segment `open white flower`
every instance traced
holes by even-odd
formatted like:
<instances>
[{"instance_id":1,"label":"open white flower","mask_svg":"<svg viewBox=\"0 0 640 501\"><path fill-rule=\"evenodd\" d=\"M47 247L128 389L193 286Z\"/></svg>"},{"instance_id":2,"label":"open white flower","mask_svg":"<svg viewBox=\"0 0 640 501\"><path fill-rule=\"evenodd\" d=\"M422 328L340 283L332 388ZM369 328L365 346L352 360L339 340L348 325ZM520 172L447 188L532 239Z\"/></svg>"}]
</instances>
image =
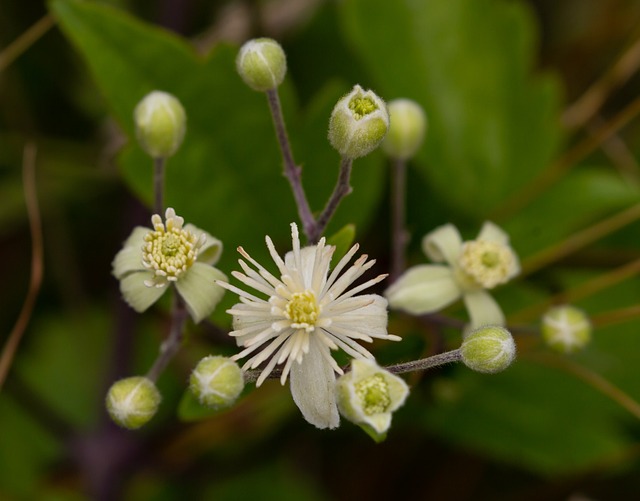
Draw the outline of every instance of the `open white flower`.
<instances>
[{"instance_id":1,"label":"open white flower","mask_svg":"<svg viewBox=\"0 0 640 501\"><path fill-rule=\"evenodd\" d=\"M174 283L178 292L184 300L188 310L195 322L199 322L211 313L224 294L224 289L217 284L216 280L226 280L226 276L212 265L217 262L222 251L222 243L208 233L189 224L183 226L184 220L175 213L174 209L168 208L165 214L165 224L159 215L155 214L151 218L153 230L143 227L136 227L112 263L114 276L120 281L120 288L126 302L138 312L143 312L160 298L170 284Z\"/></svg>"},{"instance_id":2,"label":"open white flower","mask_svg":"<svg viewBox=\"0 0 640 501\"><path fill-rule=\"evenodd\" d=\"M391 307L401 309L414 314L422 314L438 311L462 297L471 318L471 329L487 325L505 325L505 317L497 303L486 290L507 282L519 273L520 269L519 261L509 244L508 234L491 222L485 222L476 240L463 242L457 229L451 224L441 226L425 236L422 243L425 254L434 262L444 262L448 265L418 265L407 270L385 293Z\"/></svg>"},{"instance_id":3,"label":"open white flower","mask_svg":"<svg viewBox=\"0 0 640 501\"><path fill-rule=\"evenodd\" d=\"M335 393L335 375L344 373L331 356L330 350L343 349L350 357L373 359L371 354L356 341L372 342L374 338L397 340L401 338L387 334L387 301L376 294L353 296L381 281L387 275L381 275L347 291L348 287L375 263L364 255L357 259L349 269L340 274L359 248L355 244L329 274L330 262L336 247L327 245L323 237L316 246L301 248L297 226L291 223L293 251L287 253L284 260L278 255L270 238L266 236L266 244L281 275L278 279L248 255L242 247L238 248L239 253L257 269L252 269L241 258L239 262L244 272L232 272L233 277L269 298L263 299L227 283L219 284L240 296L240 302L227 311L233 315L234 331L230 332L245 349L232 358L236 360L250 356L244 365L243 370L254 369L268 360L255 385L260 386L277 365L283 364L280 383L284 384L289 374L292 395L306 420L319 428L334 428L340 425Z\"/></svg>"}]
</instances>

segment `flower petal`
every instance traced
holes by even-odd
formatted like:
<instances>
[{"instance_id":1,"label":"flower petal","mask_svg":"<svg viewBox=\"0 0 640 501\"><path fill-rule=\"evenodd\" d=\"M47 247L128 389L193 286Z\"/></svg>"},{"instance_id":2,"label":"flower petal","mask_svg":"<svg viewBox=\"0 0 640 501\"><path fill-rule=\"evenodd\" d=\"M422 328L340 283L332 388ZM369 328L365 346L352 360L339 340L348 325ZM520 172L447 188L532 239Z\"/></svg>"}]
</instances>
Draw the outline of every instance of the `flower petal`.
<instances>
[{"instance_id":1,"label":"flower petal","mask_svg":"<svg viewBox=\"0 0 640 501\"><path fill-rule=\"evenodd\" d=\"M159 299L168 287L148 287L144 284L145 280L151 280L153 277L153 273L149 271L139 271L141 272L131 273L120 280L120 287L124 300L137 312L143 312Z\"/></svg>"},{"instance_id":2,"label":"flower petal","mask_svg":"<svg viewBox=\"0 0 640 501\"><path fill-rule=\"evenodd\" d=\"M453 272L449 267L438 265L420 265L409 269L393 284L384 292L391 307L397 309L402 309L413 314L422 314L437 311L452 303L461 296L461 291L454 278Z\"/></svg>"},{"instance_id":3,"label":"flower petal","mask_svg":"<svg viewBox=\"0 0 640 501\"><path fill-rule=\"evenodd\" d=\"M336 327L359 334L363 334L372 338L377 338L388 339L389 335L387 332L387 300L375 294L369 294L344 299L344 300L328 304L323 314L332 319L332 322L327 329L333 333ZM360 338L354 335L348 337Z\"/></svg>"},{"instance_id":4,"label":"flower petal","mask_svg":"<svg viewBox=\"0 0 640 501\"><path fill-rule=\"evenodd\" d=\"M434 262L446 262L450 264L455 264L461 251L462 243L461 237L456 227L451 224L447 224L437 228L426 235L422 241L422 248L425 254Z\"/></svg>"},{"instance_id":5,"label":"flower petal","mask_svg":"<svg viewBox=\"0 0 640 501\"><path fill-rule=\"evenodd\" d=\"M485 221L478 235L477 240L491 241L507 246L509 245L509 237L507 233L499 227L490 221Z\"/></svg>"},{"instance_id":6,"label":"flower petal","mask_svg":"<svg viewBox=\"0 0 640 501\"><path fill-rule=\"evenodd\" d=\"M320 343L312 337L311 341L312 345L300 364L294 362L291 367L290 376L290 387L294 401L308 422L321 429L338 427L340 420L336 402L335 389L335 372L322 354L322 350L330 351L328 347Z\"/></svg>"},{"instance_id":7,"label":"flower petal","mask_svg":"<svg viewBox=\"0 0 640 501\"><path fill-rule=\"evenodd\" d=\"M468 292L463 295L463 299L469 314L471 320L470 329L475 329L479 327L490 325L505 325L506 320L500 307L492 296L484 290L476 290L478 291Z\"/></svg>"},{"instance_id":8,"label":"flower petal","mask_svg":"<svg viewBox=\"0 0 640 501\"><path fill-rule=\"evenodd\" d=\"M112 263L113 274L117 279L121 279L125 275L132 272L146 270L142 264L142 248L144 244L144 237L150 230L144 227L136 227L125 242L122 249L116 255Z\"/></svg>"},{"instance_id":9,"label":"flower petal","mask_svg":"<svg viewBox=\"0 0 640 501\"><path fill-rule=\"evenodd\" d=\"M223 245L221 241L205 231L191 224L188 224L183 227L197 236L204 234L206 238L204 245L199 250L197 261L205 264L212 265L216 264L219 259L223 249Z\"/></svg>"},{"instance_id":10,"label":"flower petal","mask_svg":"<svg viewBox=\"0 0 640 501\"><path fill-rule=\"evenodd\" d=\"M176 288L186 303L187 309L196 323L200 322L204 318L212 313L219 301L221 300L225 290L214 282L217 280L222 280L226 281L227 277L219 270L209 265L197 261L182 275L176 283Z\"/></svg>"}]
</instances>

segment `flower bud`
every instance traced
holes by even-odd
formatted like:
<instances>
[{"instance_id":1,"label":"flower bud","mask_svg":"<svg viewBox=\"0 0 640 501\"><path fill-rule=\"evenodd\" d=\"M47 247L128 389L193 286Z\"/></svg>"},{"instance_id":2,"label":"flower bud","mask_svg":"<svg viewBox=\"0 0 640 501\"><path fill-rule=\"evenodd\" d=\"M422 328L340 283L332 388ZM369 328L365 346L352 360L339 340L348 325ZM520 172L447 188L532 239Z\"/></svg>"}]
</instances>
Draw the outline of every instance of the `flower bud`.
<instances>
[{"instance_id":1,"label":"flower bud","mask_svg":"<svg viewBox=\"0 0 640 501\"><path fill-rule=\"evenodd\" d=\"M551 309L543 316L541 329L543 338L550 347L558 351L566 353L571 353L584 347L591 340L591 325L587 316L582 310L568 305L563 305Z\"/></svg>"},{"instance_id":2,"label":"flower bud","mask_svg":"<svg viewBox=\"0 0 640 501\"><path fill-rule=\"evenodd\" d=\"M355 85L352 91L338 101L331 114L328 136L331 145L345 158L353 159L367 155L377 147L385 136L389 127L389 115L384 101L370 90L364 91L359 85Z\"/></svg>"},{"instance_id":3,"label":"flower bud","mask_svg":"<svg viewBox=\"0 0 640 501\"><path fill-rule=\"evenodd\" d=\"M153 91L143 98L135 108L134 117L138 141L145 152L154 158L165 158L174 154L182 143L186 128L186 113L179 100L171 94L160 91Z\"/></svg>"},{"instance_id":4,"label":"flower bud","mask_svg":"<svg viewBox=\"0 0 640 501\"><path fill-rule=\"evenodd\" d=\"M113 421L117 424L128 429L135 429L139 428L148 422L156 413L161 400L161 396L154 383L146 377L137 376L123 379L116 382L110 387L106 399L106 404L107 410Z\"/></svg>"},{"instance_id":5,"label":"flower bud","mask_svg":"<svg viewBox=\"0 0 640 501\"><path fill-rule=\"evenodd\" d=\"M237 364L228 358L220 356L207 356L201 360L193 371L190 378L190 390L195 395L202 405L218 410L230 407L236 400L244 388L244 380L242 371Z\"/></svg>"},{"instance_id":6,"label":"flower bud","mask_svg":"<svg viewBox=\"0 0 640 501\"><path fill-rule=\"evenodd\" d=\"M284 79L287 69L286 56L281 46L275 40L267 38L258 38L246 42L241 48L236 59L236 65L238 73L246 84L254 90L264 92L278 87Z\"/></svg>"},{"instance_id":7,"label":"flower bud","mask_svg":"<svg viewBox=\"0 0 640 501\"><path fill-rule=\"evenodd\" d=\"M392 158L402 160L406 160L410 158L417 152L423 141L426 132L427 124L426 116L421 106L414 101L407 99L398 99L389 102L388 109L390 120L389 132L384 139L382 146L386 154Z\"/></svg>"},{"instance_id":8,"label":"flower bud","mask_svg":"<svg viewBox=\"0 0 640 501\"><path fill-rule=\"evenodd\" d=\"M409 391L408 386L401 378L379 367L374 361L367 359L352 359L352 370L337 380L337 402L340 413L347 419L361 426L377 440L383 439L391 423L391 413L397 409L404 403Z\"/></svg>"},{"instance_id":9,"label":"flower bud","mask_svg":"<svg viewBox=\"0 0 640 501\"><path fill-rule=\"evenodd\" d=\"M505 369L512 363L515 358L516 352L516 346L512 336L508 330L499 326L486 326L475 330L468 335L464 340L461 346L460 350L463 363L472 370L485 373L496 373Z\"/></svg>"}]
</instances>

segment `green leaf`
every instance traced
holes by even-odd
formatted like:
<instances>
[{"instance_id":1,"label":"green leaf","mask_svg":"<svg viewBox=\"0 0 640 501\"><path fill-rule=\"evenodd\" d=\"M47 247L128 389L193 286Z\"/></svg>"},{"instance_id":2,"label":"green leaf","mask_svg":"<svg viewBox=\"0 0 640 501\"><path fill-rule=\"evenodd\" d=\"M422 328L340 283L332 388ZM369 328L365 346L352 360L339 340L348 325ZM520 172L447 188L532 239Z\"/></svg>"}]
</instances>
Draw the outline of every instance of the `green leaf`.
<instances>
[{"instance_id":1,"label":"green leaf","mask_svg":"<svg viewBox=\"0 0 640 501\"><path fill-rule=\"evenodd\" d=\"M166 202L188 221L208 231L222 240L229 250L241 245L259 261L268 255L264 243L264 235L269 234L276 242L288 240L289 224L298 215L287 181L282 175L282 164L265 96L246 87L235 71L235 47L219 46L206 56L200 56L182 39L106 6L75 0L53 0L51 7L65 33L85 58L114 116L133 143L133 108L146 93L156 89L170 92L180 99L187 113L187 134L181 149L169 160L166 173ZM295 108L290 89L285 84L281 91L285 114L295 126L290 128L292 141L312 136L322 143L310 153L309 168L304 157L295 158L305 165L305 184L309 183L314 194L310 199L322 201L314 209L319 210L331 192L337 175L339 159L326 140L326 131L331 103L325 93L320 96L321 104L302 117ZM134 143L122 152L120 159L126 181L141 198L149 203L152 198L152 163ZM348 217L347 222L361 223L370 216L372 207L378 200L382 183L381 168L376 175L365 171L364 188L359 187L339 211L337 219ZM316 156L323 159L333 156L334 172L328 171L326 165L320 164L318 173L308 172L316 169ZM226 269L235 259L234 253L223 253L221 268Z\"/></svg>"},{"instance_id":2,"label":"green leaf","mask_svg":"<svg viewBox=\"0 0 640 501\"><path fill-rule=\"evenodd\" d=\"M215 410L202 405L188 388L183 394L178 406L177 413L180 420L187 422L196 421L208 418L223 411L224 410Z\"/></svg>"},{"instance_id":3,"label":"green leaf","mask_svg":"<svg viewBox=\"0 0 640 501\"><path fill-rule=\"evenodd\" d=\"M429 118L429 132L425 145L418 156L416 164L434 190L448 204L474 218L481 219L505 198L533 178L553 157L560 139L558 120L558 90L555 81L547 76L534 78L530 74L535 44L535 27L531 13L519 2L461 0L423 2L412 0L348 0L342 11L344 33L365 63L374 80L376 90L387 100L404 97L413 99L423 106ZM403 29L388 29L399 25Z\"/></svg>"},{"instance_id":4,"label":"green leaf","mask_svg":"<svg viewBox=\"0 0 640 501\"><path fill-rule=\"evenodd\" d=\"M343 227L337 232L330 236L327 240L327 244L337 246L332 259L335 266L351 247L355 238L355 225L349 224Z\"/></svg>"}]
</instances>

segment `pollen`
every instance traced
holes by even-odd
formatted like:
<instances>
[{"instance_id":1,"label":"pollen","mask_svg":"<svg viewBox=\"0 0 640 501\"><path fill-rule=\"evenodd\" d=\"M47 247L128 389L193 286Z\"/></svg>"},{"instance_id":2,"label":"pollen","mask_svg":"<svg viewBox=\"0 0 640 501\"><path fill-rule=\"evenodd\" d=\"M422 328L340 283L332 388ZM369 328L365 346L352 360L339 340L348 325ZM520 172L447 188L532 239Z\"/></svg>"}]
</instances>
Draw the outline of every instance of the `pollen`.
<instances>
[{"instance_id":1,"label":"pollen","mask_svg":"<svg viewBox=\"0 0 640 501\"><path fill-rule=\"evenodd\" d=\"M357 120L359 120L378 109L377 105L373 99L369 97L356 96L352 98L348 105L349 109L353 112L353 117Z\"/></svg>"},{"instance_id":2,"label":"pollen","mask_svg":"<svg viewBox=\"0 0 640 501\"><path fill-rule=\"evenodd\" d=\"M459 266L471 283L486 289L490 289L509 280L515 267L515 257L510 247L499 243L490 241L477 240L465 242L459 261Z\"/></svg>"},{"instance_id":3,"label":"pollen","mask_svg":"<svg viewBox=\"0 0 640 501\"><path fill-rule=\"evenodd\" d=\"M162 287L171 281L177 281L180 275L189 269L196 260L199 249L203 245L202 237L198 238L195 234L183 228L183 219L175 215L174 209L168 209L166 213L165 224L158 214L152 217L154 230L149 231L144 238L143 253L143 265L155 273L154 280L145 282L146 285Z\"/></svg>"},{"instance_id":4,"label":"pollen","mask_svg":"<svg viewBox=\"0 0 640 501\"><path fill-rule=\"evenodd\" d=\"M356 395L360 400L362 408L365 414L369 416L387 412L391 403L388 384L383 375L378 373L364 379L354 384Z\"/></svg>"},{"instance_id":5,"label":"pollen","mask_svg":"<svg viewBox=\"0 0 640 501\"><path fill-rule=\"evenodd\" d=\"M303 292L293 293L285 308L285 315L287 319L291 320L291 327L299 329L304 329L308 332L312 332L315 328L315 325L320 313L320 309L317 303L314 292L310 290L306 290Z\"/></svg>"}]
</instances>

